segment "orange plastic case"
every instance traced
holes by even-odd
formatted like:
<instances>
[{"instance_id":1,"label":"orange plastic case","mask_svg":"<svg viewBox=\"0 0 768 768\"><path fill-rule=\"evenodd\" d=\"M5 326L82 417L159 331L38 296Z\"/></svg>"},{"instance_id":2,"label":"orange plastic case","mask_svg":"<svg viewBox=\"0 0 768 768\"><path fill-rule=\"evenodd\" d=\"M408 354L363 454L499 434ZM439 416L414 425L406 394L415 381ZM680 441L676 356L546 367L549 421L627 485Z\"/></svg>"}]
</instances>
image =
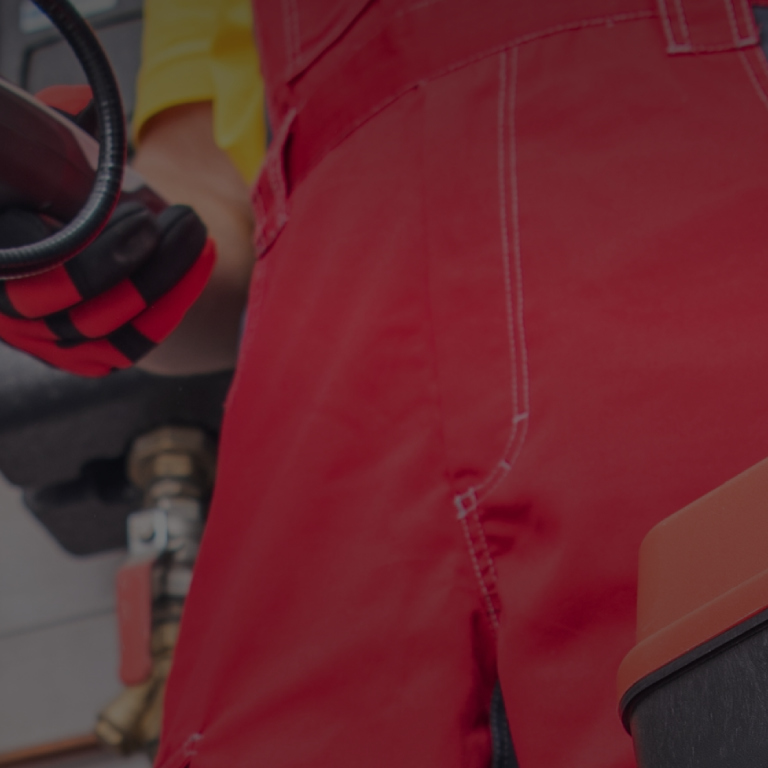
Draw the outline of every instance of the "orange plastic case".
<instances>
[{"instance_id":1,"label":"orange plastic case","mask_svg":"<svg viewBox=\"0 0 768 768\"><path fill-rule=\"evenodd\" d=\"M729 701L728 720L745 699L744 687L757 688L757 694L768 700L768 687L757 681L754 670L755 658L765 659L762 640L752 640L768 626L768 460L763 461L655 526L642 543L640 554L637 634L637 644L625 658L618 672L618 690L622 720L634 737L637 751L639 732L659 734L661 724L680 735L677 710L698 708L706 696L711 696L716 708ZM655 721L652 729L647 715L636 718L638 706L666 686L661 705L666 711L649 717ZM725 715L709 712L703 720L720 721ZM681 693L682 686L688 686L686 695Z\"/></svg>"},{"instance_id":2,"label":"orange plastic case","mask_svg":"<svg viewBox=\"0 0 768 768\"><path fill-rule=\"evenodd\" d=\"M621 664L618 675L618 692L623 702L635 685L673 661L722 634L768 607L768 463L766 459L655 526L644 540L640 550L637 633L637 644Z\"/></svg>"}]
</instances>

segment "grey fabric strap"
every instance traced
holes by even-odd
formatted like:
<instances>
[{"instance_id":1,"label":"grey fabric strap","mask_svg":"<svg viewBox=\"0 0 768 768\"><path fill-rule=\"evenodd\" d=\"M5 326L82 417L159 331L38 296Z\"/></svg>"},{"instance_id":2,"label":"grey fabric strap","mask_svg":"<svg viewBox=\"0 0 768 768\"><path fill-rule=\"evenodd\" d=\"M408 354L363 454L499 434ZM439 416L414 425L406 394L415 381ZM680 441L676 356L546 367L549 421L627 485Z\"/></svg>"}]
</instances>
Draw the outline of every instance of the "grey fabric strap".
<instances>
[{"instance_id":1,"label":"grey fabric strap","mask_svg":"<svg viewBox=\"0 0 768 768\"><path fill-rule=\"evenodd\" d=\"M753 6L752 10L759 29L760 44L765 55L768 56L768 1L764 4Z\"/></svg>"},{"instance_id":2,"label":"grey fabric strap","mask_svg":"<svg viewBox=\"0 0 768 768\"><path fill-rule=\"evenodd\" d=\"M519 768L515 754L501 690L498 682L493 691L490 710L490 726L493 751L492 768Z\"/></svg>"}]
</instances>

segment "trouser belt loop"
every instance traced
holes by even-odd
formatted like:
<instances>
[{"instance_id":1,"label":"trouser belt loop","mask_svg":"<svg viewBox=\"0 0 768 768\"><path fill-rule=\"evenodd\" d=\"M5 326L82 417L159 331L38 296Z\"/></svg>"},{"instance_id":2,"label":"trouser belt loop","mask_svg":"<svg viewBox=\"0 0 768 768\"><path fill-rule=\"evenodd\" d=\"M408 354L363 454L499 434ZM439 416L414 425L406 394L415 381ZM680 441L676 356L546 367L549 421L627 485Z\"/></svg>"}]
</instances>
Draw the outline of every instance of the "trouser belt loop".
<instances>
[{"instance_id":1,"label":"trouser belt loop","mask_svg":"<svg viewBox=\"0 0 768 768\"><path fill-rule=\"evenodd\" d=\"M755 45L758 41L758 33L752 14L749 0L657 0L667 43L667 53L672 54L711 53L738 49Z\"/></svg>"},{"instance_id":2,"label":"trouser belt loop","mask_svg":"<svg viewBox=\"0 0 768 768\"><path fill-rule=\"evenodd\" d=\"M261 170L252 190L252 198L255 214L254 248L257 259L264 255L287 223L289 216L289 195L288 182L285 171L284 156L292 125L296 115L296 109L289 111L275 131L268 151L263 161Z\"/></svg>"}]
</instances>

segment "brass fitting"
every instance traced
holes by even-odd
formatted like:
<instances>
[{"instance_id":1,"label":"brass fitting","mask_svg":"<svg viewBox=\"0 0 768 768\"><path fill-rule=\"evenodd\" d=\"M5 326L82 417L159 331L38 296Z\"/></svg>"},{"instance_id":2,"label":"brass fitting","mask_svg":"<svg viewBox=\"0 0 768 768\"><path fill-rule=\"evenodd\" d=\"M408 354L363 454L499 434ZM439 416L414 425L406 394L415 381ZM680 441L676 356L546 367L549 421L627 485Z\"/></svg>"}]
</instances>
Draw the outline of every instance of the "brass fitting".
<instances>
[{"instance_id":1,"label":"brass fitting","mask_svg":"<svg viewBox=\"0 0 768 768\"><path fill-rule=\"evenodd\" d=\"M215 475L216 449L214 442L200 429L181 427L163 427L136 439L129 452L127 468L129 477L145 494L143 509L131 514L128 519L129 563L153 561L151 658L152 670L148 679L136 685L130 685L98 715L95 733L103 743L126 754L142 750L152 756L159 740L165 687L172 661L183 603L187 593L202 531L204 515L202 506L212 487Z\"/></svg>"},{"instance_id":2,"label":"brass fitting","mask_svg":"<svg viewBox=\"0 0 768 768\"><path fill-rule=\"evenodd\" d=\"M102 743L126 755L141 750L153 754L156 749L160 734L165 686L171 666L173 653L178 632L178 623L166 623L155 628L152 638L153 654L153 668L151 676L141 684L128 687L99 714L95 728L95 734Z\"/></svg>"},{"instance_id":3,"label":"brass fitting","mask_svg":"<svg viewBox=\"0 0 768 768\"><path fill-rule=\"evenodd\" d=\"M145 491L145 506L152 506L161 497L169 498L181 496L199 498L209 492L214 482L216 461L216 447L212 440L200 429L184 427L164 427L137 438L134 442L128 455L128 476L137 487Z\"/></svg>"}]
</instances>

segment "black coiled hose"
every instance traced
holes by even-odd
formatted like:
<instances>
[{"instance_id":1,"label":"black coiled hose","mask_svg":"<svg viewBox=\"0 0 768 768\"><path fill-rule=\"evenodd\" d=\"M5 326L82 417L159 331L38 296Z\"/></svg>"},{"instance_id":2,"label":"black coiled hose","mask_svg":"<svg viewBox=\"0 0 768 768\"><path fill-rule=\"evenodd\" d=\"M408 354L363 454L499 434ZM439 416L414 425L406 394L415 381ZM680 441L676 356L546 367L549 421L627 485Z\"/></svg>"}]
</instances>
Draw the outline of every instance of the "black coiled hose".
<instances>
[{"instance_id":1,"label":"black coiled hose","mask_svg":"<svg viewBox=\"0 0 768 768\"><path fill-rule=\"evenodd\" d=\"M97 236L106 223L117 202L120 193L126 158L126 131L122 105L114 75L104 51L87 23L67 0L34 0L35 5L48 16L72 48L82 66L93 92L100 136L99 161L93 188L84 206L72 221L44 240L24 246L0 249L0 278L22 277L45 271L60 264L80 251Z\"/></svg>"}]
</instances>

